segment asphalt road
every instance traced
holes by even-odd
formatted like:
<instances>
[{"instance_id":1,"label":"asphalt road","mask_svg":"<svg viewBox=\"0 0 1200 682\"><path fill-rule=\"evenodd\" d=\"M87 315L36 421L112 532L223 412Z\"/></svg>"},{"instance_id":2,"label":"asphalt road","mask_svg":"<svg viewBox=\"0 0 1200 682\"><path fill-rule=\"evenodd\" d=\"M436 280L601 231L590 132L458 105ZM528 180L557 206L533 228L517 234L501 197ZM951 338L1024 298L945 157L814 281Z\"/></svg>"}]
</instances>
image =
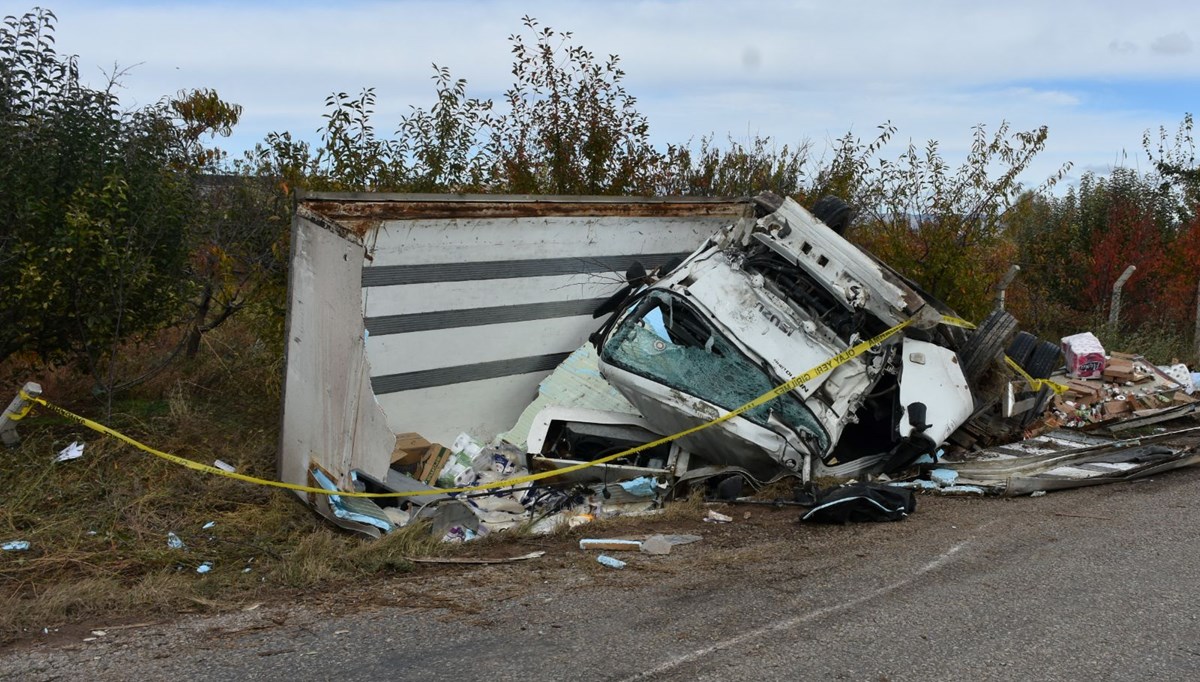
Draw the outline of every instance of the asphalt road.
<instances>
[{"instance_id":1,"label":"asphalt road","mask_svg":"<svg viewBox=\"0 0 1200 682\"><path fill-rule=\"evenodd\" d=\"M631 556L626 570L605 569L577 550L523 564L462 570L369 587L404 604L336 614L301 604L269 607L218 617L191 617L166 625L113 632L91 643L52 643L20 647L0 657L0 675L18 679L485 680L753 680L776 679L917 680L1196 680L1200 672L1200 470L1185 470L1148 480L1012 500L923 498L916 514L905 522L841 527L797 527L792 511L758 511L667 557Z\"/></svg>"}]
</instances>

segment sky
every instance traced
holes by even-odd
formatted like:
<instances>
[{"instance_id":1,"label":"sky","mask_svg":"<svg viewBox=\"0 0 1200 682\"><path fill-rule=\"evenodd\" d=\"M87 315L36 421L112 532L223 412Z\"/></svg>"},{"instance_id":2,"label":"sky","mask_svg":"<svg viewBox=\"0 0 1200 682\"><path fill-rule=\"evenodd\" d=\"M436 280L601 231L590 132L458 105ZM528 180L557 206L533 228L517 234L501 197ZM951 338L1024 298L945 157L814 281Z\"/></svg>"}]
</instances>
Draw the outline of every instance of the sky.
<instances>
[{"instance_id":1,"label":"sky","mask_svg":"<svg viewBox=\"0 0 1200 682\"><path fill-rule=\"evenodd\" d=\"M542 26L573 33L573 42L601 55L620 54L626 87L650 122L652 140L661 147L710 135L744 141L763 134L782 144L811 143L818 155L849 130L867 139L888 120L898 128L891 156L899 155L899 146L936 139L948 161L961 162L978 123L994 129L1005 120L1016 130L1049 126L1049 143L1024 179L1033 186L1070 161L1067 184L1088 171L1104 174L1115 165L1147 169L1141 137L1164 126L1172 135L1187 112L1196 112L1200 80L1200 3L1186 1L927 1L867 0L764 2L635 0L527 2L464 0L369 2L246 0L237 3L142 0L107 2L37 0L57 14L59 52L78 54L82 76L96 85L115 69L125 69L119 93L124 106L147 104L184 89L207 87L245 108L235 135L217 144L237 154L277 130L314 140L329 93L375 87L378 99L374 121L379 132L390 132L412 106L427 108L433 103L432 64L448 67L456 78L467 78L469 96L497 99L512 82L509 35L523 31L522 16L534 16ZM20 14L30 8L10 3L2 14Z\"/></svg>"}]
</instances>

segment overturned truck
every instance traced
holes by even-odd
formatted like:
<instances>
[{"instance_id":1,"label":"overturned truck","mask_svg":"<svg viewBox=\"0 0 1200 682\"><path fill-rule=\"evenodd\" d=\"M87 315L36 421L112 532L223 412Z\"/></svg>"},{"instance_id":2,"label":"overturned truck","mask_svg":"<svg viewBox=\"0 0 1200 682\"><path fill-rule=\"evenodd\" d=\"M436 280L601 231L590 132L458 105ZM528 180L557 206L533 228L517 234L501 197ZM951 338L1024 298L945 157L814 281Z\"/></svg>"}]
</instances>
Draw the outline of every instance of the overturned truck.
<instances>
[{"instance_id":1,"label":"overturned truck","mask_svg":"<svg viewBox=\"0 0 1200 682\"><path fill-rule=\"evenodd\" d=\"M1044 410L1049 392L1028 392L1019 410L1011 381L996 376L1017 322L1000 310L969 331L948 307L843 237L850 209L837 199L825 198L810 210L768 193L749 199L310 194L300 200L293 227L286 375L279 466L283 481L343 491L405 492L409 497L379 501L311 494L308 501L342 526L376 534L426 514L437 528L466 535L509 526L535 506L560 515L582 499L561 489L571 485L625 502L656 500L678 483L735 471L755 482L790 474L804 480L888 473L937 458L948 442L977 447L1020 432L1021 414ZM1056 345L1023 338L1019 361L1043 378L1061 361ZM822 371L733 418L696 430L815 367ZM596 467L573 466L686 430L687 436ZM562 468L566 471L541 485L504 488L504 480ZM448 496L441 489L495 483L486 497ZM879 339L857 354L844 351Z\"/></svg>"}]
</instances>

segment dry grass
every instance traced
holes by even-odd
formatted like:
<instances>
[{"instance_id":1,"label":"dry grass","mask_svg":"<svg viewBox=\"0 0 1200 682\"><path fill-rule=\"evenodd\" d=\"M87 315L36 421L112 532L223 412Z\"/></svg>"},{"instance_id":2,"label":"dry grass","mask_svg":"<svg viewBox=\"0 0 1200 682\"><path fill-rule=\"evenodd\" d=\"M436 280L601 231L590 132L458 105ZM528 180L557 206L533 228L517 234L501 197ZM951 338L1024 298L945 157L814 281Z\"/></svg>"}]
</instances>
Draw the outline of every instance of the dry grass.
<instances>
[{"instance_id":1,"label":"dry grass","mask_svg":"<svg viewBox=\"0 0 1200 682\"><path fill-rule=\"evenodd\" d=\"M366 577L412 570L405 557L457 551L431 537L426 526L414 526L375 542L333 529L291 493L194 472L156 458L41 410L27 417L20 426L23 443L0 458L0 540L29 540L29 551L0 551L0 643L74 622L118 619L188 610L233 607L266 594L336 586ZM201 356L117 399L106 423L160 449L206 463L220 458L248 474L274 479L281 362L240 328L223 329L205 342ZM87 381L62 368L26 374L11 366L0 368L0 375L14 379L2 390L14 392L26 380L41 380L47 400L91 417L103 415ZM54 454L76 439L86 444L83 458L54 464ZM174 532L187 546L181 550L167 546L167 533ZM129 355L151 362L155 354L143 348ZM203 575L195 570L207 561L213 568Z\"/></svg>"}]
</instances>

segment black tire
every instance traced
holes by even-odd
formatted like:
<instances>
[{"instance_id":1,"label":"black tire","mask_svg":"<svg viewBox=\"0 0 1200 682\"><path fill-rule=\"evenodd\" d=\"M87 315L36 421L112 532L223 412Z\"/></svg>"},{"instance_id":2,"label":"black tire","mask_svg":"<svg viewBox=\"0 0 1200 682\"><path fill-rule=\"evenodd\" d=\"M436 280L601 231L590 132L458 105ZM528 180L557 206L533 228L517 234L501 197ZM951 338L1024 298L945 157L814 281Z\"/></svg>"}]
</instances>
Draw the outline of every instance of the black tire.
<instances>
[{"instance_id":1,"label":"black tire","mask_svg":"<svg viewBox=\"0 0 1200 682\"><path fill-rule=\"evenodd\" d=\"M1033 377L1039 379L1047 378L1064 363L1062 352L1058 345L1047 341L1042 341L1034 348L1027 361L1020 365Z\"/></svg>"},{"instance_id":2,"label":"black tire","mask_svg":"<svg viewBox=\"0 0 1200 682\"><path fill-rule=\"evenodd\" d=\"M1005 311L998 310L992 312L979 326L972 335L960 355L964 375L969 382L974 382L981 378L996 362L1016 330L1018 321Z\"/></svg>"},{"instance_id":3,"label":"black tire","mask_svg":"<svg viewBox=\"0 0 1200 682\"><path fill-rule=\"evenodd\" d=\"M1006 355L1018 364L1023 367L1039 342L1038 338L1031 333L1022 331L1018 333L1006 351Z\"/></svg>"},{"instance_id":4,"label":"black tire","mask_svg":"<svg viewBox=\"0 0 1200 682\"><path fill-rule=\"evenodd\" d=\"M848 226L852 217L852 209L846 202L835 196L825 196L816 202L811 210L812 214L839 235L843 234Z\"/></svg>"}]
</instances>

